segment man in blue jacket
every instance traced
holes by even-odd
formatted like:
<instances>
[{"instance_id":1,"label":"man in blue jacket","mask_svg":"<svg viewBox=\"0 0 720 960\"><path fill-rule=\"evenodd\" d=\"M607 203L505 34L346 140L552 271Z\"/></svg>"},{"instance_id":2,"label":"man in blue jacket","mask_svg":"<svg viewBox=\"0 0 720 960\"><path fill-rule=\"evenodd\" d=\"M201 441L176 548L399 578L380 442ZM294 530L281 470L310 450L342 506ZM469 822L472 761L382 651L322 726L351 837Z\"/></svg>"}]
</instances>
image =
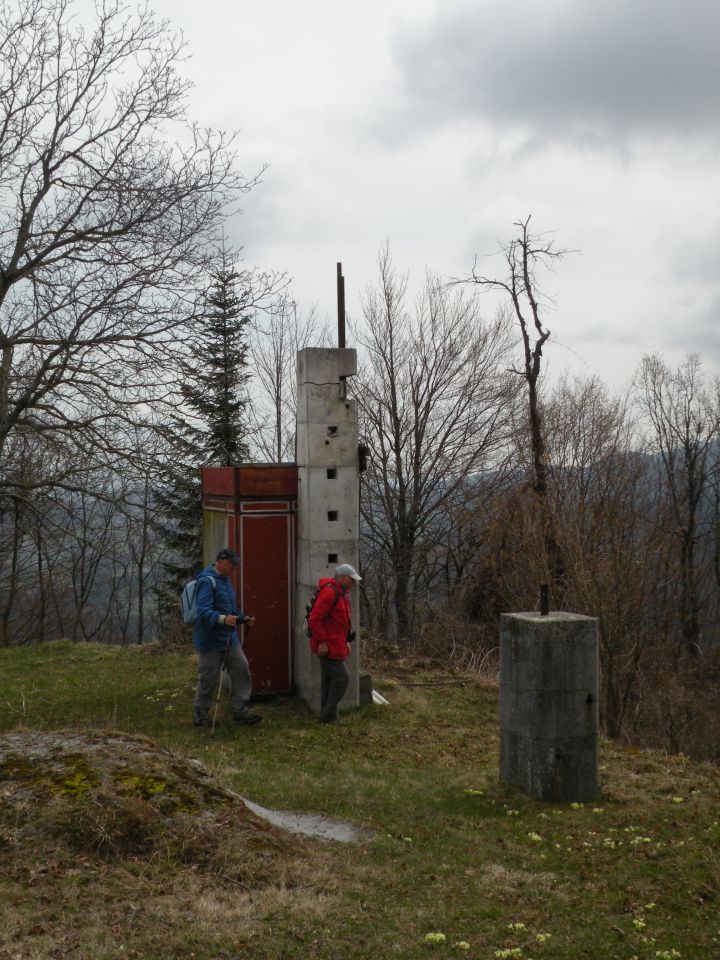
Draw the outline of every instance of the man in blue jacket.
<instances>
[{"instance_id":1,"label":"man in blue jacket","mask_svg":"<svg viewBox=\"0 0 720 960\"><path fill-rule=\"evenodd\" d=\"M263 718L250 712L248 705L252 689L252 681L248 662L238 635L237 624L245 623L251 626L256 618L244 614L238 607L234 589L230 579L234 566L240 563L240 558L232 549L224 548L219 551L216 561L199 574L196 592L196 605L197 613L194 630L194 646L198 654L198 681L194 704L194 725L200 727L212 727L211 713L212 696L224 662L231 681L231 710L236 724L250 725L260 722Z\"/></svg>"}]
</instances>

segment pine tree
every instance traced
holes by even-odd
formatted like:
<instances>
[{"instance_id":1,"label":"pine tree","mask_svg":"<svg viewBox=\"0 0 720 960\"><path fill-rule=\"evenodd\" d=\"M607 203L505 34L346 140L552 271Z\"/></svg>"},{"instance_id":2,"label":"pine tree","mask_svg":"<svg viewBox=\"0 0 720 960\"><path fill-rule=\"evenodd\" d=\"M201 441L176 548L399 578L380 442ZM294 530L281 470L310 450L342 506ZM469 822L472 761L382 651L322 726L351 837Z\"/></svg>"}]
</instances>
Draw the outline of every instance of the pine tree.
<instances>
[{"instance_id":1,"label":"pine tree","mask_svg":"<svg viewBox=\"0 0 720 960\"><path fill-rule=\"evenodd\" d=\"M202 553L202 505L200 475L201 456L197 448L185 438L176 424L163 428L173 459L168 461L163 483L154 490L154 517L150 524L162 538L167 548L169 559L162 563L165 573L164 581L156 586L155 592L161 615L177 612L179 594L185 582L197 571Z\"/></svg>"},{"instance_id":2,"label":"pine tree","mask_svg":"<svg viewBox=\"0 0 720 960\"><path fill-rule=\"evenodd\" d=\"M202 516L200 467L205 466L236 466L249 457L245 412L247 403L248 363L247 326L252 318L251 306L253 302L252 274L237 272L223 247L209 286L183 369L183 381L180 391L184 407L194 420L177 418L165 431L174 452L174 462L169 465L165 484L156 491L157 514L154 524L164 538L173 559L165 563L166 581L157 591L160 608L165 612L177 610L177 598L184 582L197 571L202 555Z\"/></svg>"},{"instance_id":3,"label":"pine tree","mask_svg":"<svg viewBox=\"0 0 720 960\"><path fill-rule=\"evenodd\" d=\"M201 425L193 430L196 444L203 456L205 465L234 466L248 458L249 450L246 440L245 408L247 403L248 363L247 326L253 316L247 307L252 301L252 292L248 285L242 286L243 278L229 262L223 249L221 261L213 275L212 284L205 298L206 308L189 361L185 366L185 381L180 390L187 407L195 413Z\"/></svg>"}]
</instances>

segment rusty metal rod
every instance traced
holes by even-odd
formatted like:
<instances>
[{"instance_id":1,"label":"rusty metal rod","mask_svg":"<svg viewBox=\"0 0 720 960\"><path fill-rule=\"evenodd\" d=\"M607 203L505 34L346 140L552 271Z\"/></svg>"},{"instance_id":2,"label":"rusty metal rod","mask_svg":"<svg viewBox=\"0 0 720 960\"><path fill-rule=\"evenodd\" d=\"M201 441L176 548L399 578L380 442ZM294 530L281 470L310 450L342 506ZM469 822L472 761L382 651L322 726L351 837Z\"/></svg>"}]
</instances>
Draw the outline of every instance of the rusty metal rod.
<instances>
[{"instance_id":1,"label":"rusty metal rod","mask_svg":"<svg viewBox=\"0 0 720 960\"><path fill-rule=\"evenodd\" d=\"M540 588L540 616L549 616L549 592L547 584L542 584Z\"/></svg>"},{"instance_id":2,"label":"rusty metal rod","mask_svg":"<svg viewBox=\"0 0 720 960\"><path fill-rule=\"evenodd\" d=\"M342 273L342 265L339 261L337 264L337 292L338 314L338 348L345 348L346 344L345 339L345 292L344 277Z\"/></svg>"}]
</instances>

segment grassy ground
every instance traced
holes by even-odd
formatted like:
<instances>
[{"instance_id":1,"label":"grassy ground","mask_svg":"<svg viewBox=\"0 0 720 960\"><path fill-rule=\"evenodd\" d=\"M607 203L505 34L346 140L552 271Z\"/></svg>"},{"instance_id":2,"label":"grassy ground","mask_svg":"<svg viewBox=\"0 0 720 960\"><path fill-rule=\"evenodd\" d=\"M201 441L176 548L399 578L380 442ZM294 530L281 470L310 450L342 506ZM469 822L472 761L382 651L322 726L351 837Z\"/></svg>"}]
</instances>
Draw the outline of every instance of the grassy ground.
<instances>
[{"instance_id":1,"label":"grassy ground","mask_svg":"<svg viewBox=\"0 0 720 960\"><path fill-rule=\"evenodd\" d=\"M254 850L252 840L219 858L168 857L162 852L106 858L46 845L12 849L8 824L0 824L0 957L15 960L44 957L103 958L339 958L574 958L632 960L720 958L720 771L684 760L602 744L602 797L595 806L541 804L498 783L497 688L469 676L464 684L413 686L439 677L390 667L373 681L391 705L362 708L341 727L320 727L297 701L281 698L258 706L266 721L258 727L235 729L226 721L212 739L189 726L196 665L190 652L163 653L62 643L34 649L0 650L0 731L104 728L144 735L187 757L196 757L229 788L266 807L347 817L373 831L373 839L356 846L299 840L270 852Z\"/></svg>"}]
</instances>

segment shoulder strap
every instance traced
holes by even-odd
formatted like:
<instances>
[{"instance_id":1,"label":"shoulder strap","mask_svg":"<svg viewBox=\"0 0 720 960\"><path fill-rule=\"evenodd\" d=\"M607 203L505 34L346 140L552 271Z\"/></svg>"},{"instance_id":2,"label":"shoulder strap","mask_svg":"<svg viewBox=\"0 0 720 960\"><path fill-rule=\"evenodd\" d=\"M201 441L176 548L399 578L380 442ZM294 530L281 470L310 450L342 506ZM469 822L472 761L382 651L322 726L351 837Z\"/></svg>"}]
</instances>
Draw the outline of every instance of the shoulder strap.
<instances>
[{"instance_id":1,"label":"shoulder strap","mask_svg":"<svg viewBox=\"0 0 720 960\"><path fill-rule=\"evenodd\" d=\"M334 598L330 609L330 613L337 604L342 593L334 582L328 582L316 588L307 607L306 619L314 606L322 590L327 587L331 587L334 593Z\"/></svg>"},{"instance_id":2,"label":"shoulder strap","mask_svg":"<svg viewBox=\"0 0 720 960\"><path fill-rule=\"evenodd\" d=\"M331 587L334 592L334 597L333 602L331 608L331 612L337 604L339 600L341 595L341 591L338 587L334 582L331 582L324 585L324 586Z\"/></svg>"}]
</instances>

